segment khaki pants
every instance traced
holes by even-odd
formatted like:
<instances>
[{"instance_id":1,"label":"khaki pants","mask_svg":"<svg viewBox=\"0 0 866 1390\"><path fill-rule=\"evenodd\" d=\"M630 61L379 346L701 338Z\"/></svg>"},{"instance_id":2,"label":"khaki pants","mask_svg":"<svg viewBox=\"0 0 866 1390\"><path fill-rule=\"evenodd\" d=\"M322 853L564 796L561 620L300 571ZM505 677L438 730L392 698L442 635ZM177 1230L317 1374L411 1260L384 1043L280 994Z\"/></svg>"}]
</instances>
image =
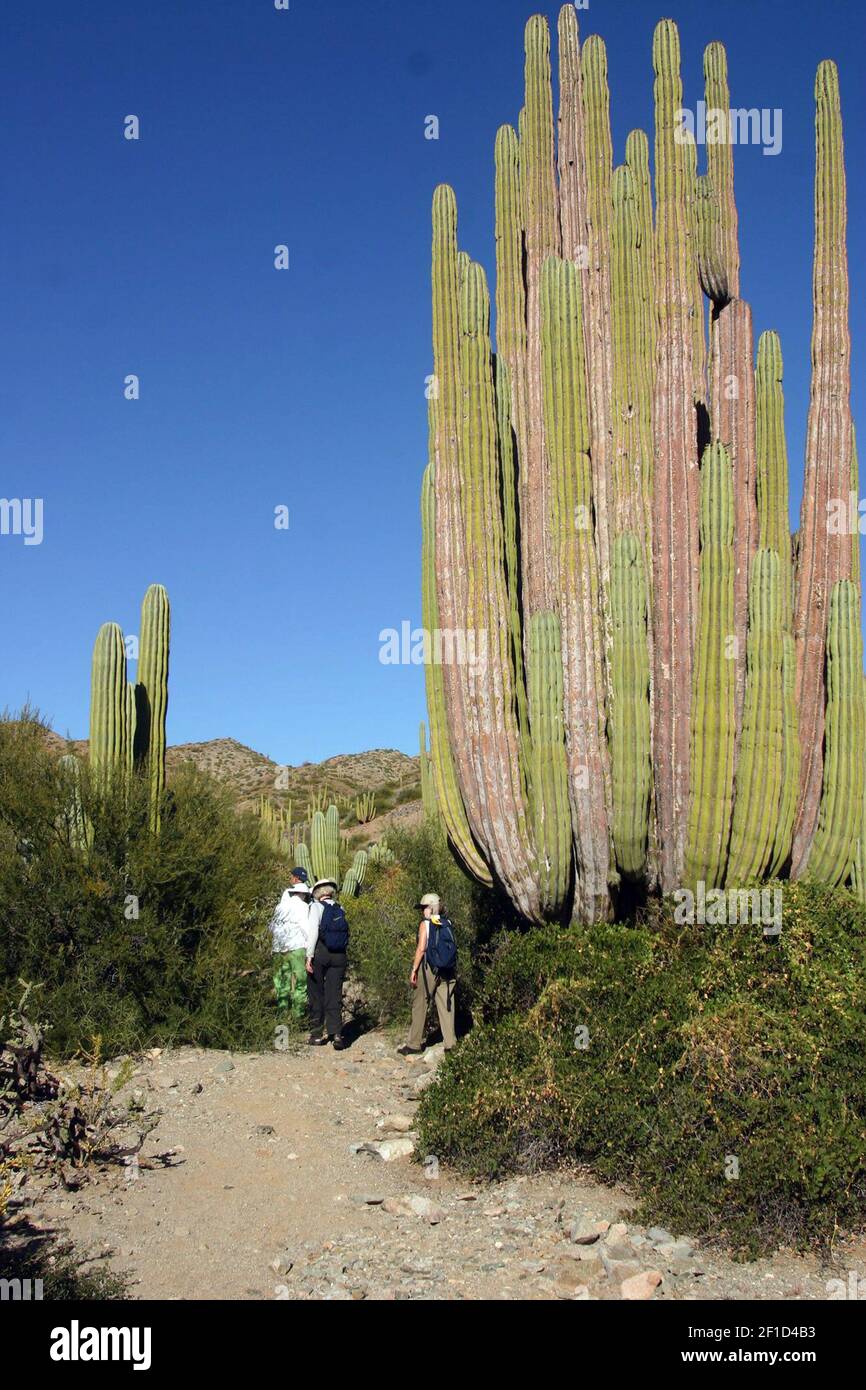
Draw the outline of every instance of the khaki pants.
<instances>
[{"instance_id":1,"label":"khaki pants","mask_svg":"<svg viewBox=\"0 0 866 1390\"><path fill-rule=\"evenodd\" d=\"M435 1000L442 1037L446 1051L455 1045L455 1002L454 998L455 980L438 978L431 972L425 959L422 964L418 974L417 986L414 992L411 1021L408 1044L412 1049L420 1049L423 1045L425 1024L430 1001Z\"/></svg>"}]
</instances>

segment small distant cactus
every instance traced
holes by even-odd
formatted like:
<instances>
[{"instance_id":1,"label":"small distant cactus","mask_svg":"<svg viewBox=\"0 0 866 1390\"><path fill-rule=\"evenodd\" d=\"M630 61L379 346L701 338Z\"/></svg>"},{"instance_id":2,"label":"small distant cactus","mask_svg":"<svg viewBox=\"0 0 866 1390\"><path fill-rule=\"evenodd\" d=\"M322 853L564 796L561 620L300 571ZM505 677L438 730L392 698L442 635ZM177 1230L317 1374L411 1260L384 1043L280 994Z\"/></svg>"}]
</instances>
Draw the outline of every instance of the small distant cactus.
<instances>
[{"instance_id":1,"label":"small distant cactus","mask_svg":"<svg viewBox=\"0 0 866 1390\"><path fill-rule=\"evenodd\" d=\"M359 824L363 824L374 819L376 812L376 801L374 793L369 792L357 798L354 805L355 815Z\"/></svg>"}]
</instances>

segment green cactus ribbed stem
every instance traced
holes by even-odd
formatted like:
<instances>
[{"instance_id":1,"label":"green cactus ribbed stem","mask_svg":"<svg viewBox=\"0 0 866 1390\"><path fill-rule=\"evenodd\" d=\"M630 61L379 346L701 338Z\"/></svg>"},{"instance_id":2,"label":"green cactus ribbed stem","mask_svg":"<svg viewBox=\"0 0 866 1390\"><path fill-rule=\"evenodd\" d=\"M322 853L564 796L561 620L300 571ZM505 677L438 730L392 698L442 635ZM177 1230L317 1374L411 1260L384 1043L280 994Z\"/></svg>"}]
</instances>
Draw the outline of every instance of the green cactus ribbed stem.
<instances>
[{"instance_id":1,"label":"green cactus ribbed stem","mask_svg":"<svg viewBox=\"0 0 866 1390\"><path fill-rule=\"evenodd\" d=\"M509 369L498 355L495 362L496 383L497 433L501 482L504 552L509 609L521 771L527 796L531 785L531 771L528 765L530 738L528 703L524 670L524 661L519 560L519 527L517 497L517 473L514 450Z\"/></svg>"},{"instance_id":2,"label":"green cactus ribbed stem","mask_svg":"<svg viewBox=\"0 0 866 1390\"><path fill-rule=\"evenodd\" d=\"M99 786L104 790L113 780L126 775L128 751L126 713L127 707L126 653L122 631L116 623L105 623L99 630L94 646L92 664L89 748L90 762Z\"/></svg>"},{"instance_id":3,"label":"green cactus ribbed stem","mask_svg":"<svg viewBox=\"0 0 866 1390\"><path fill-rule=\"evenodd\" d=\"M646 873L652 779L649 688L650 662L647 635L648 612L643 549L636 534L625 532L615 538L612 560L611 601L613 624L612 697L608 731L612 771L613 801L612 835L617 868L627 878L640 878Z\"/></svg>"},{"instance_id":4,"label":"green cactus ribbed stem","mask_svg":"<svg viewBox=\"0 0 866 1390\"><path fill-rule=\"evenodd\" d=\"M129 776L133 774L135 763L135 734L137 715L137 704L136 687L133 682L127 681L126 689L125 730L126 756L126 769Z\"/></svg>"},{"instance_id":5,"label":"green cactus ribbed stem","mask_svg":"<svg viewBox=\"0 0 866 1390\"><path fill-rule=\"evenodd\" d=\"M856 431L852 420L851 435L851 493L857 501L859 518L859 471L856 438ZM857 526L853 528L852 537L851 578L859 587L860 583L860 533L858 520Z\"/></svg>"},{"instance_id":6,"label":"green cactus ribbed stem","mask_svg":"<svg viewBox=\"0 0 866 1390\"><path fill-rule=\"evenodd\" d=\"M510 387L512 423L517 441L517 456L521 467L528 455L528 432L526 392L527 350L526 319L526 290L523 271L523 199L521 183L519 138L511 125L503 125L498 129L495 146L496 321L497 359L507 367Z\"/></svg>"},{"instance_id":7,"label":"green cactus ribbed stem","mask_svg":"<svg viewBox=\"0 0 866 1390\"><path fill-rule=\"evenodd\" d=\"M694 205L699 278L703 291L712 302L720 307L730 299L722 240L721 210L711 179L705 174L696 179Z\"/></svg>"},{"instance_id":8,"label":"green cactus ribbed stem","mask_svg":"<svg viewBox=\"0 0 866 1390\"><path fill-rule=\"evenodd\" d=\"M299 840L295 842L292 848L292 859L295 866L303 868L307 874L311 884L315 878L309 849L304 841Z\"/></svg>"},{"instance_id":9,"label":"green cactus ribbed stem","mask_svg":"<svg viewBox=\"0 0 866 1390\"><path fill-rule=\"evenodd\" d=\"M783 691L783 779L773 854L767 872L768 878L777 875L787 864L790 857L794 823L799 796L800 764L799 722L796 700L796 648L794 638L786 632L783 638L782 675Z\"/></svg>"},{"instance_id":10,"label":"green cactus ribbed stem","mask_svg":"<svg viewBox=\"0 0 866 1390\"><path fill-rule=\"evenodd\" d=\"M419 757L422 804L425 817L432 818L438 814L430 753L427 746L427 733L425 724L422 720L419 730Z\"/></svg>"},{"instance_id":11,"label":"green cactus ribbed stem","mask_svg":"<svg viewBox=\"0 0 866 1390\"><path fill-rule=\"evenodd\" d=\"M755 378L757 512L759 530L758 545L775 551L779 557L782 607L781 618L783 630L790 633L792 620L793 580L789 524L788 466L784 419L783 368L780 340L776 332L761 333L758 344Z\"/></svg>"},{"instance_id":12,"label":"green cactus ribbed stem","mask_svg":"<svg viewBox=\"0 0 866 1390\"><path fill-rule=\"evenodd\" d=\"M587 195L586 180L584 119L578 19L574 4L564 4L559 11L558 22L559 86L560 100L558 122L558 163L562 257L583 266L587 265L586 252Z\"/></svg>"},{"instance_id":13,"label":"green cactus ribbed stem","mask_svg":"<svg viewBox=\"0 0 866 1390\"><path fill-rule=\"evenodd\" d=\"M340 833L338 808L333 804L328 807L328 812L316 811L312 818L311 829L310 855L315 879L331 879L339 884Z\"/></svg>"},{"instance_id":14,"label":"green cactus ribbed stem","mask_svg":"<svg viewBox=\"0 0 866 1390\"><path fill-rule=\"evenodd\" d=\"M442 665L428 652L425 671L428 716L430 723L430 763L436 799L451 844L467 871L480 882L490 886L492 878L473 838L457 779L449 736L448 718L446 710ZM431 635L439 630L438 606L436 592L436 540L433 462L424 472L422 487L422 616L425 633Z\"/></svg>"},{"instance_id":15,"label":"green cactus ribbed stem","mask_svg":"<svg viewBox=\"0 0 866 1390\"><path fill-rule=\"evenodd\" d=\"M773 859L783 793L785 720L783 678L783 569L777 551L759 548L753 562L749 594L749 627L747 643L747 675L743 721L735 783L735 797L727 877L729 883L740 884L764 876Z\"/></svg>"},{"instance_id":16,"label":"green cactus ribbed stem","mask_svg":"<svg viewBox=\"0 0 866 1390\"><path fill-rule=\"evenodd\" d=\"M615 169L612 184L611 271L611 322L609 326L613 351L612 412L612 460L614 532L631 531L641 538L646 570L651 564L652 369L649 312L639 258L641 229L635 183L629 167L624 165Z\"/></svg>"},{"instance_id":17,"label":"green cactus ribbed stem","mask_svg":"<svg viewBox=\"0 0 866 1390\"><path fill-rule=\"evenodd\" d=\"M855 845L851 871L851 889L861 904L866 904L866 768L862 768L860 777L861 791L861 803L859 832ZM866 676L863 676L862 697L866 709Z\"/></svg>"},{"instance_id":18,"label":"green cactus ribbed stem","mask_svg":"<svg viewBox=\"0 0 866 1390\"><path fill-rule=\"evenodd\" d=\"M735 534L735 599L734 632L737 641L732 655L736 666L736 718L737 740L741 728L746 676L746 643L748 619L748 583L758 539L755 384L751 309L745 301L734 298L721 308L714 320L712 342L712 432L714 440L723 443L729 452L734 480Z\"/></svg>"},{"instance_id":19,"label":"green cactus ribbed stem","mask_svg":"<svg viewBox=\"0 0 866 1390\"><path fill-rule=\"evenodd\" d=\"M356 853L343 879L341 890L342 897L356 896L364 880L368 861L368 853L361 848Z\"/></svg>"},{"instance_id":20,"label":"green cactus ribbed stem","mask_svg":"<svg viewBox=\"0 0 866 1390\"><path fill-rule=\"evenodd\" d=\"M724 280L725 299L738 297L740 261L738 243L738 221L734 193L733 150L730 138L730 109L726 53L723 45L715 40L706 46L703 60L706 112L706 142L708 175L717 200L719 215L719 251Z\"/></svg>"},{"instance_id":21,"label":"green cactus ribbed stem","mask_svg":"<svg viewBox=\"0 0 866 1390\"><path fill-rule=\"evenodd\" d=\"M693 263L685 152L676 137L683 102L678 31L667 19L656 27L652 46L655 75L656 278L657 354L653 423L655 454L653 478L653 757L659 851L659 881L663 892L673 891L681 882L685 849L685 818L682 810L688 805L693 659L697 615L699 476L693 384L694 342L691 323Z\"/></svg>"},{"instance_id":22,"label":"green cactus ribbed stem","mask_svg":"<svg viewBox=\"0 0 866 1390\"><path fill-rule=\"evenodd\" d=\"M489 331L489 300L484 270L472 261L461 286L460 320L462 327L460 350L460 375L463 388L463 411L460 426L461 452L461 498L468 577L468 598L461 628L475 639L477 659L464 660L459 667L466 691L466 703L473 713L471 754L481 793L479 843L483 843L497 877L523 901L526 915L537 918L541 913L536 861L530 835L520 743L508 584L495 399ZM530 704L530 723L535 718Z\"/></svg>"},{"instance_id":23,"label":"green cactus ribbed stem","mask_svg":"<svg viewBox=\"0 0 866 1390\"><path fill-rule=\"evenodd\" d=\"M569 807L568 776L562 713L562 666L559 619L555 613L537 613L529 621L529 661L530 701L533 712L532 729L533 832L538 857L542 915L555 919L560 915L570 887L571 871L571 820Z\"/></svg>"},{"instance_id":24,"label":"green cactus ribbed stem","mask_svg":"<svg viewBox=\"0 0 866 1390\"><path fill-rule=\"evenodd\" d=\"M154 584L147 589L142 603L137 682L144 698L137 699L134 756L136 765L142 768L149 782L150 796L150 822L153 830L159 828L160 806L165 785L166 733L170 632L170 608L167 593L162 585Z\"/></svg>"},{"instance_id":25,"label":"green cactus ribbed stem","mask_svg":"<svg viewBox=\"0 0 866 1390\"><path fill-rule=\"evenodd\" d=\"M688 268L688 287L690 298L689 320L692 334L693 399L696 404L704 404L707 400L707 354L705 312L700 275L700 246L697 198L698 180L696 143L690 131L684 130L683 135L683 150L685 166L685 199L689 245Z\"/></svg>"},{"instance_id":26,"label":"green cactus ribbed stem","mask_svg":"<svg viewBox=\"0 0 866 1390\"><path fill-rule=\"evenodd\" d=\"M67 793L65 815L65 822L69 843L75 850L86 851L92 842L92 827L88 820L83 806L81 765L79 759L73 754L65 754L59 758L58 764L66 781Z\"/></svg>"},{"instance_id":27,"label":"green cactus ribbed stem","mask_svg":"<svg viewBox=\"0 0 866 1390\"><path fill-rule=\"evenodd\" d=\"M610 239L612 170L613 166L606 45L598 35L589 36L581 49L581 70L585 141L587 260L584 281L583 308L585 351L588 373L592 479L605 652L608 660L612 639L609 603L610 557L612 538L619 523L615 508L614 462L611 455L613 364L610 328L611 312L611 250Z\"/></svg>"},{"instance_id":28,"label":"green cactus ribbed stem","mask_svg":"<svg viewBox=\"0 0 866 1390\"><path fill-rule=\"evenodd\" d=\"M851 580L840 580L831 590L827 637L827 697L825 731L824 777L816 831L805 870L806 876L831 885L841 884L850 873L861 822L863 769L866 758L866 708L863 697L863 648L860 617L860 600L857 586Z\"/></svg>"},{"instance_id":29,"label":"green cactus ribbed stem","mask_svg":"<svg viewBox=\"0 0 866 1390\"><path fill-rule=\"evenodd\" d=\"M812 374L808 417L794 625L798 659L797 690L801 746L801 788L792 849L791 872L796 879L804 868L817 822L823 780L825 652L829 594L838 581L853 576L851 537L832 533L826 521L834 499L844 498L850 486L852 449L851 443L849 294L846 240L847 209L839 81L835 64L824 60L818 67L815 86L816 112L815 231L813 286Z\"/></svg>"},{"instance_id":30,"label":"green cactus ribbed stem","mask_svg":"<svg viewBox=\"0 0 866 1390\"><path fill-rule=\"evenodd\" d=\"M655 371L656 325L654 259L654 226L652 184L649 166L649 144L646 132L641 129L633 129L627 137L625 148L625 162L631 173L637 204L637 213L639 225L639 251L638 260L641 288L641 296L647 304L647 329L648 335L647 354L651 376Z\"/></svg>"},{"instance_id":31,"label":"green cactus ribbed stem","mask_svg":"<svg viewBox=\"0 0 866 1390\"><path fill-rule=\"evenodd\" d=\"M523 202L526 302L526 440L520 464L520 489L521 551L523 566L523 600L525 616L551 608L553 602L547 529L548 503L548 479L545 455L541 372L540 294L542 266L547 256L559 254L561 246L556 171L549 28L546 17L534 14L525 28L525 102L520 121L520 180Z\"/></svg>"},{"instance_id":32,"label":"green cactus ribbed stem","mask_svg":"<svg viewBox=\"0 0 866 1390\"><path fill-rule=\"evenodd\" d=\"M542 318L544 398L551 477L551 530L558 571L559 608L563 662L563 695L575 861L574 914L587 922L604 918L609 912L608 878L610 869L608 812L611 796L609 759L604 730L606 702L603 674L603 642L597 558L592 533L593 505L589 413L582 324L581 271L571 263L550 257L544 265Z\"/></svg>"},{"instance_id":33,"label":"green cactus ribbed stem","mask_svg":"<svg viewBox=\"0 0 866 1390\"><path fill-rule=\"evenodd\" d=\"M729 842L733 791L735 715L735 664L730 655L734 624L734 495L732 465L724 447L715 443L705 450L701 468L700 524L700 611L696 645L690 778L691 786L684 882L692 889L699 881L714 887L722 883Z\"/></svg>"}]
</instances>

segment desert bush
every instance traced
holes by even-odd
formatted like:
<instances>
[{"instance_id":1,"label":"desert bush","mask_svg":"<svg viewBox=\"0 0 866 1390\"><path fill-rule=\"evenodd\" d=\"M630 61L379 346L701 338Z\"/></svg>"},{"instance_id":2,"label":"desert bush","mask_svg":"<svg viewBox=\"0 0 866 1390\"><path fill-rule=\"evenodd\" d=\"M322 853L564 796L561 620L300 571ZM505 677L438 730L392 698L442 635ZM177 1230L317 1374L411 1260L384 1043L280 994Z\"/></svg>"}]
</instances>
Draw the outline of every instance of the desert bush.
<instances>
[{"instance_id":1,"label":"desert bush","mask_svg":"<svg viewBox=\"0 0 866 1390\"><path fill-rule=\"evenodd\" d=\"M71 1054L98 1035L108 1056L148 1045L185 1041L228 1048L260 1044L272 1029L267 922L282 885L279 865L261 838L255 817L236 814L229 790L188 764L179 770L167 795L158 837L148 830L147 789L138 779L103 793L89 784L86 767L81 776L81 797L89 828L88 844L80 844L71 830L69 773L48 750L37 719L0 720L0 994L0 1014L13 1004L21 977L41 984L47 1046L55 1053Z\"/></svg>"},{"instance_id":2,"label":"desert bush","mask_svg":"<svg viewBox=\"0 0 866 1390\"><path fill-rule=\"evenodd\" d=\"M641 925L543 930L510 937L498 947L477 1001L478 1026L442 1067L421 1102L421 1149L485 1177L579 1162L604 1180L630 1182L637 1196L637 1217L719 1240L750 1256L785 1243L802 1248L830 1241L838 1226L861 1227L866 1217L866 1074L862 1022L866 993L866 911L846 892L802 883L783 885L782 935L766 940L759 925L683 926L669 903L653 910Z\"/></svg>"},{"instance_id":3,"label":"desert bush","mask_svg":"<svg viewBox=\"0 0 866 1390\"><path fill-rule=\"evenodd\" d=\"M417 827L388 829L388 845L394 855L394 862L382 868L373 867L362 895L346 905L351 926L350 967L361 984L370 1011L382 1022L403 1022L408 1016L412 1005L408 979L417 938L419 912L414 906L424 892L437 891L455 928L459 954L458 1010L466 1019L480 979L484 953L502 922L511 919L510 910L493 894L472 883L457 866L440 826L427 820Z\"/></svg>"}]
</instances>

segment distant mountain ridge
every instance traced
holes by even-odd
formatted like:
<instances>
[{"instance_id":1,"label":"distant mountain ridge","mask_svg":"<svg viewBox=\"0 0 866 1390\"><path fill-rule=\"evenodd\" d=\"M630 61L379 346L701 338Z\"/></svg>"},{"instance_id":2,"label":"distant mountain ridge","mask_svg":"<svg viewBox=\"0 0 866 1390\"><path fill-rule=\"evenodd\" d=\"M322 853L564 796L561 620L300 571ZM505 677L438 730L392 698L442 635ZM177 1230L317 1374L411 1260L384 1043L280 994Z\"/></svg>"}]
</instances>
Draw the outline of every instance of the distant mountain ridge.
<instances>
[{"instance_id":1,"label":"distant mountain ridge","mask_svg":"<svg viewBox=\"0 0 866 1390\"><path fill-rule=\"evenodd\" d=\"M282 764L230 737L170 746L166 754L168 783L184 763L191 763L230 785L240 805L255 805L263 794L279 806L293 802L293 821L303 820L308 801L326 791L337 797L355 798L371 791L376 798L376 820L369 825L382 831L383 812L390 818L413 818L420 807L420 760L393 749L376 749L358 753L335 755L319 763L308 762L295 766ZM67 741L51 730L45 733L50 746L60 753L70 751L87 758L88 740Z\"/></svg>"}]
</instances>

